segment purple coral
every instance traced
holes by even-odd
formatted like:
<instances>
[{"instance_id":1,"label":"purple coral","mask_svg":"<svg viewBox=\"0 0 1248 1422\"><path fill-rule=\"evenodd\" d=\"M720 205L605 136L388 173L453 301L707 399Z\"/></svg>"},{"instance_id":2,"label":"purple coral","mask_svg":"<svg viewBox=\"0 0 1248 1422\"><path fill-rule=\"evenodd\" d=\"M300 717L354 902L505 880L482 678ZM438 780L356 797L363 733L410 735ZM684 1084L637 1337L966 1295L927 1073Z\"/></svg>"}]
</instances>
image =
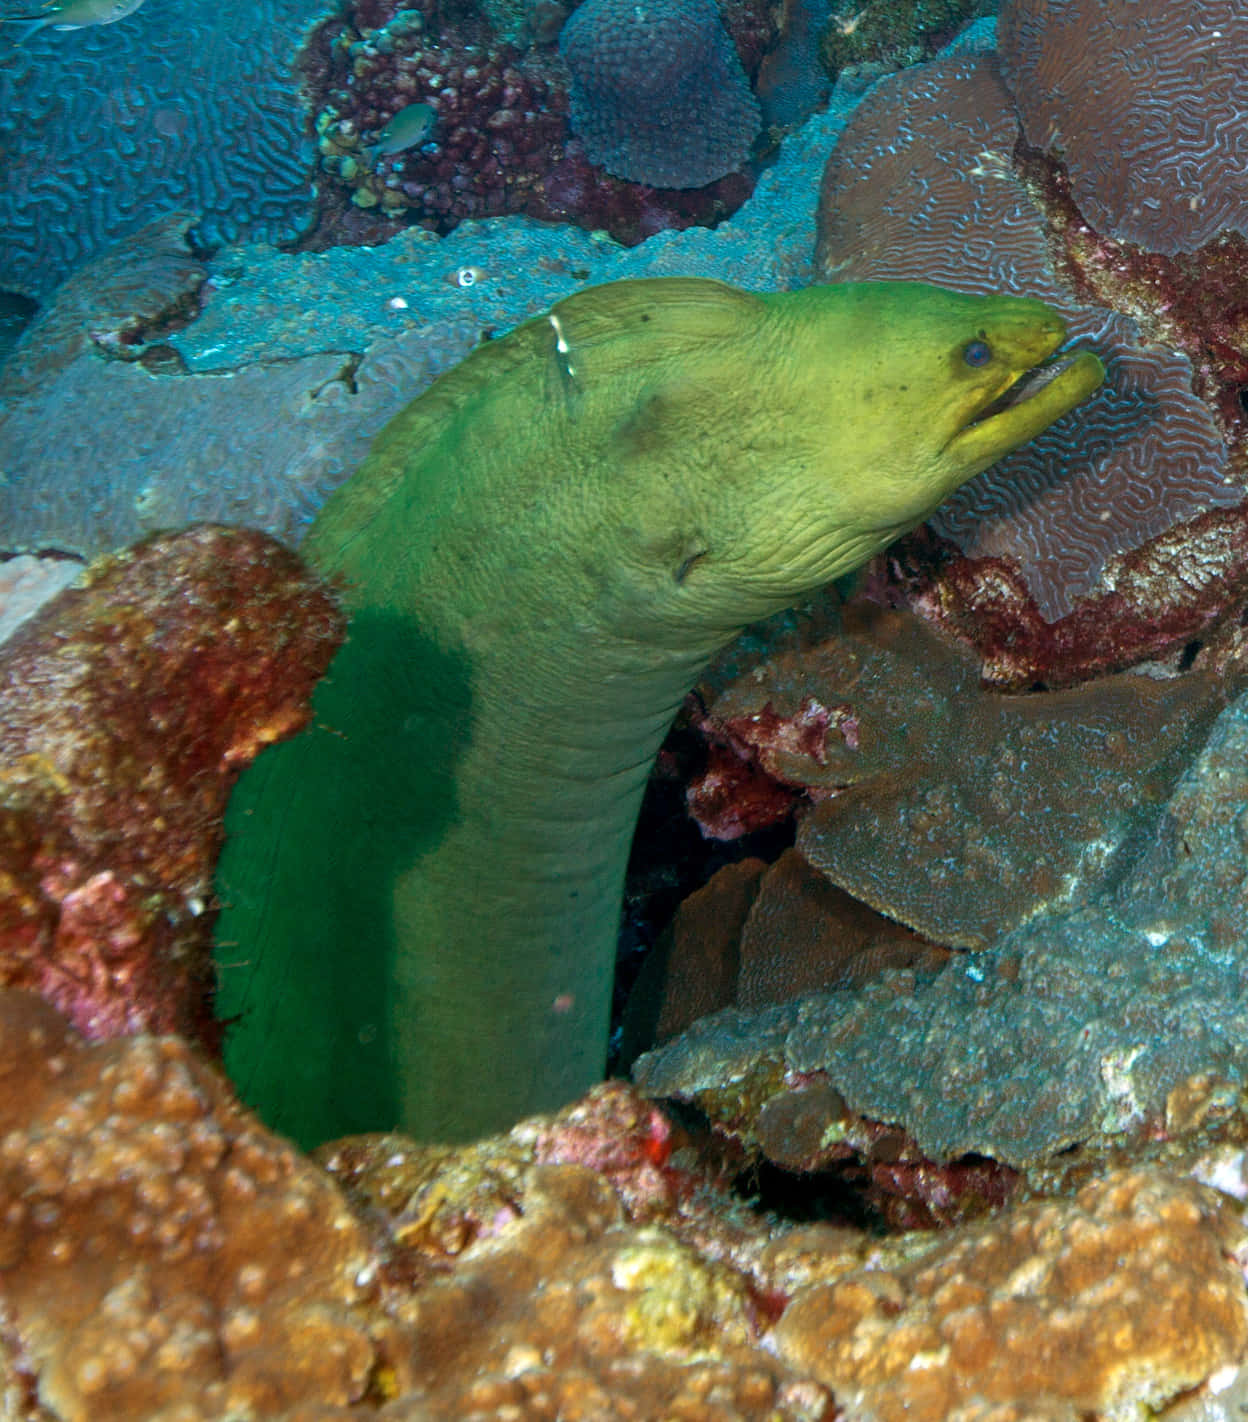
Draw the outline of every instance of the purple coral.
<instances>
[{"instance_id":1,"label":"purple coral","mask_svg":"<svg viewBox=\"0 0 1248 1422\"><path fill-rule=\"evenodd\" d=\"M1248 65L1248 14L1239 0L1204 0L1192 5L1166 0L1007 0L1000 13L1000 45L1007 78L1022 115L1027 139L1035 147L1057 153L1065 163L1079 208L1102 234L1168 254L1196 250L1227 228L1248 236L1248 128L1243 121Z\"/></svg>"},{"instance_id":2,"label":"purple coral","mask_svg":"<svg viewBox=\"0 0 1248 1422\"><path fill-rule=\"evenodd\" d=\"M1107 359L1106 386L1078 412L959 492L933 525L972 558L998 558L1019 572L1043 621L1057 626L1079 612L1080 599L1110 594L1121 559L1187 519L1242 503L1241 464L1230 452L1220 414L1240 369L1209 344L1209 327L1178 294L1173 278L1150 268L1130 282L1119 274L1139 260L1118 250L1110 256L1064 193L1060 175L1045 167L1019 173L1014 163L1020 120L991 60L980 57L942 60L883 82L852 116L825 173L820 207L818 265L830 279L923 279L978 293L999 290L1042 297L1060 308L1077 338L1092 341ZM1099 642L1105 664L1126 664L1107 650L1120 640L1121 611L1106 607L1080 640ZM1183 586L1170 586L1160 600L1188 606L1187 633L1203 621ZM1152 649L1184 633L1172 626ZM1130 316L1106 310L1111 300ZM1138 656L1151 650L1132 642Z\"/></svg>"},{"instance_id":3,"label":"purple coral","mask_svg":"<svg viewBox=\"0 0 1248 1422\"><path fill-rule=\"evenodd\" d=\"M643 6L631 0L586 0L564 26L560 48L572 75L570 94L573 131L580 137L591 160L615 176L661 188L698 188L742 166L760 125L760 110L714 0L650 0Z\"/></svg>"}]
</instances>

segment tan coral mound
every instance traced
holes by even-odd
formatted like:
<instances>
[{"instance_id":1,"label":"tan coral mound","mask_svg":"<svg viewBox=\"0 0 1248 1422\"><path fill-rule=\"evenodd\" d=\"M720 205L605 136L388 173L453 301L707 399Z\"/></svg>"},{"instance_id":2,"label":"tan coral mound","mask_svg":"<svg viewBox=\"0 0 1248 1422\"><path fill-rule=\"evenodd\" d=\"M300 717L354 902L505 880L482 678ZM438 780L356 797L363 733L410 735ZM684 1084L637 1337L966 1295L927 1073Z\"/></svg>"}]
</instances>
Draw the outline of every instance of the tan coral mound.
<instances>
[{"instance_id":1,"label":"tan coral mound","mask_svg":"<svg viewBox=\"0 0 1248 1422\"><path fill-rule=\"evenodd\" d=\"M32 993L0 992L0 1273L8 1372L32 1380L40 1404L63 1422L156 1417L173 1422L277 1416L300 1403L349 1404L365 1395L375 1361L366 1308L370 1242L331 1180L234 1104L224 1081L175 1038L141 1037L89 1046Z\"/></svg>"},{"instance_id":2,"label":"tan coral mound","mask_svg":"<svg viewBox=\"0 0 1248 1422\"><path fill-rule=\"evenodd\" d=\"M558 1115L521 1124L510 1136L451 1152L376 1136L332 1151L345 1188L238 1108L224 1080L178 1038L145 1036L88 1044L33 993L0 990L0 1414L6 1422L662 1422L886 1422L1126 1419L1192 1388L1199 1407L1248 1352L1248 1306L1238 1260L1245 1257L1241 1207L1180 1175L1140 1170L1107 1176L1068 1201L1031 1203L946 1234L873 1238L847 1228L786 1229L738 1210L711 1188L685 1145L670 1154L654 1108L626 1086L607 1085Z\"/></svg>"},{"instance_id":3,"label":"tan coral mound","mask_svg":"<svg viewBox=\"0 0 1248 1422\"><path fill-rule=\"evenodd\" d=\"M830 1385L851 1416L936 1422L986 1411L993 1404L1013 1404L1036 1416L1136 1417L1141 1407L1156 1407L1240 1359L1248 1339L1248 1308L1240 1269L1228 1254L1242 1232L1239 1212L1190 1179L1142 1171L1116 1173L1087 1185L1070 1201L1034 1202L936 1241L930 1251L902 1267L861 1272L799 1293L775 1330L781 1357Z\"/></svg>"}]
</instances>

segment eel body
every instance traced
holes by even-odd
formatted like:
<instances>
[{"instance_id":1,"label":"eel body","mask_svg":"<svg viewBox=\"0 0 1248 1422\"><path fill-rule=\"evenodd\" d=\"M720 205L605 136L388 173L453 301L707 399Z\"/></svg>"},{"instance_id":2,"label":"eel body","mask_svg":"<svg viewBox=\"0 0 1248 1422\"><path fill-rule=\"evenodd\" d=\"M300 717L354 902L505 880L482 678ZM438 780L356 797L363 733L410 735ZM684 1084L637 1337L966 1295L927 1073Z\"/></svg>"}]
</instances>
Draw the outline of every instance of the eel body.
<instances>
[{"instance_id":1,"label":"eel body","mask_svg":"<svg viewBox=\"0 0 1248 1422\"><path fill-rule=\"evenodd\" d=\"M242 1095L273 1125L308 1145L349 1132L399 1127L423 1139L470 1139L571 1100L603 1074L620 899L631 836L651 761L673 716L706 661L741 629L863 562L932 512L954 489L1086 398L1103 377L1095 355L1080 352L1030 394L1023 376L1055 354L1066 335L1062 319L1036 300L961 295L914 283L843 284L759 297L707 280L662 278L590 288L470 355L385 427L358 472L329 499L303 546L310 563L341 584L351 620L348 637L315 695L313 724L251 765L232 796L218 881L219 1014L230 1023L225 1059Z\"/></svg>"}]
</instances>

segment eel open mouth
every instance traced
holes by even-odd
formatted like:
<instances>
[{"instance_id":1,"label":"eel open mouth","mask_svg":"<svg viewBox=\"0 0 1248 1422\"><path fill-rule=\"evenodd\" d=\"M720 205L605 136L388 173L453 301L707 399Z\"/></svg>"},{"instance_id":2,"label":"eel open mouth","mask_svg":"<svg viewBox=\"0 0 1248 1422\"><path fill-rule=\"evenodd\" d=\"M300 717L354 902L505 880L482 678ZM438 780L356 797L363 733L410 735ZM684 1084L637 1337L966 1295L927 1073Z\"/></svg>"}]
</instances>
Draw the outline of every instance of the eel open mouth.
<instances>
[{"instance_id":1,"label":"eel open mouth","mask_svg":"<svg viewBox=\"0 0 1248 1422\"><path fill-rule=\"evenodd\" d=\"M947 450L958 460L983 468L1034 437L1095 391L1104 379L1104 365L1090 349L1063 351L1041 364L1021 372L1006 388L978 410L950 442Z\"/></svg>"}]
</instances>

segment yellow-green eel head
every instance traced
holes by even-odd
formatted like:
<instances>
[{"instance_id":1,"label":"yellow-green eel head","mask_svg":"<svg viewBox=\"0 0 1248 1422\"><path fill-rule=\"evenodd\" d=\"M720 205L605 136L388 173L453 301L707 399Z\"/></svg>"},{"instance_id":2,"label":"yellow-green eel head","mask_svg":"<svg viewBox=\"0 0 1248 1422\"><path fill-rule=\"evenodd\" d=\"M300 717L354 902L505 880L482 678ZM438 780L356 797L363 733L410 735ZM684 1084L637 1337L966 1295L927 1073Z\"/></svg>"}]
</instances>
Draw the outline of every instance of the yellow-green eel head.
<instances>
[{"instance_id":1,"label":"yellow-green eel head","mask_svg":"<svg viewBox=\"0 0 1248 1422\"><path fill-rule=\"evenodd\" d=\"M234 792L218 879L218 1012L228 1023L226 1062L243 1096L273 1125L308 1145L351 1132L399 1127L423 1139L470 1139L572 1099L603 1074L623 873L648 768L674 713L708 658L743 628L857 566L930 514L958 486L1062 417L1100 385L1102 366L1089 351L1055 359L1066 336L1062 319L1037 300L963 295L916 283L841 284L760 297L712 281L666 278L589 288L474 353L401 412L378 437L360 469L327 503L304 544L309 561L343 587L351 631L316 694L312 726L259 757Z\"/></svg>"}]
</instances>

